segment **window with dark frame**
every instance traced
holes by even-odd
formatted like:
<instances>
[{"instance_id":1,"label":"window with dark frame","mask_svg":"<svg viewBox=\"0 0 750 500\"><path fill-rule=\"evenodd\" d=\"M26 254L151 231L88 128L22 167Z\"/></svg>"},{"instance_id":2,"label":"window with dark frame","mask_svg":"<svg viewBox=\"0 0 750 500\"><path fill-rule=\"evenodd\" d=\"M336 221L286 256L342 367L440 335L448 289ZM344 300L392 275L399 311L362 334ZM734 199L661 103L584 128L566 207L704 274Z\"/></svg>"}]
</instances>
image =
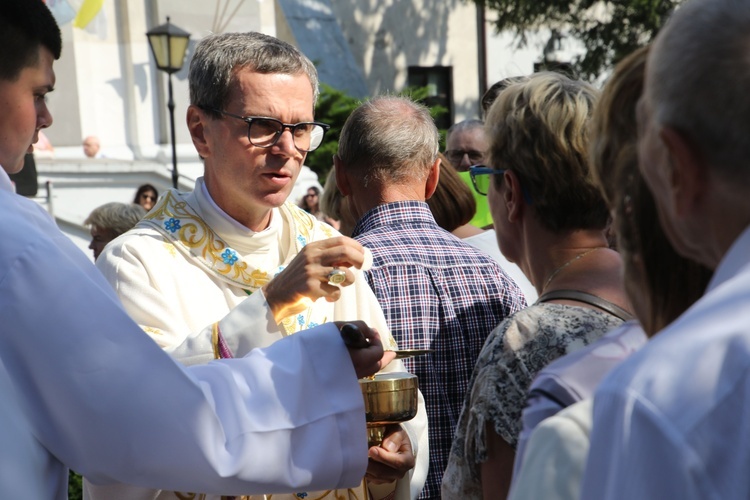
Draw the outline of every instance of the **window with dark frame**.
<instances>
[{"instance_id":1,"label":"window with dark frame","mask_svg":"<svg viewBox=\"0 0 750 500\"><path fill-rule=\"evenodd\" d=\"M411 87L427 87L429 96L423 99L423 104L429 107L440 106L448 110L435 118L436 125L440 129L447 129L452 125L453 121L452 75L452 67L448 66L434 66L430 67L412 66L408 66L408 85Z\"/></svg>"}]
</instances>

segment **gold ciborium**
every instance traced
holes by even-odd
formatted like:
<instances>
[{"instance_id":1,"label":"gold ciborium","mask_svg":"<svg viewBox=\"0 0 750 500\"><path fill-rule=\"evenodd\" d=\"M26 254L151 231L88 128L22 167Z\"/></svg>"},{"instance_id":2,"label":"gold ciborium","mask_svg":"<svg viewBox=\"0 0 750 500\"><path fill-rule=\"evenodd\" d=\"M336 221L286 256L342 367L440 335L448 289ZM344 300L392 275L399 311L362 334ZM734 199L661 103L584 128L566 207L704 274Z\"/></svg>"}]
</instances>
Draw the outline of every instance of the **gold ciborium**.
<instances>
[{"instance_id":1,"label":"gold ciborium","mask_svg":"<svg viewBox=\"0 0 750 500\"><path fill-rule=\"evenodd\" d=\"M382 442L388 424L396 424L407 421L415 417L418 407L418 380L416 375L403 372L377 374L371 378L360 379L359 381L364 399L368 434L368 446L379 446Z\"/></svg>"}]
</instances>

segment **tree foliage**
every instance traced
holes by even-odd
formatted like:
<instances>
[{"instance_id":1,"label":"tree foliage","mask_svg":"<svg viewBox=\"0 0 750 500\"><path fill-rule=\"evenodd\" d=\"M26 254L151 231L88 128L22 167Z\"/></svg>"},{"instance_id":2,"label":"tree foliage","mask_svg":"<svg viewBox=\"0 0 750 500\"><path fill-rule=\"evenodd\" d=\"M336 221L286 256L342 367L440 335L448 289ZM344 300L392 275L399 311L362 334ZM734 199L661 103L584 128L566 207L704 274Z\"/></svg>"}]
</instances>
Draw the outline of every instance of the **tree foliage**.
<instances>
[{"instance_id":1,"label":"tree foliage","mask_svg":"<svg viewBox=\"0 0 750 500\"><path fill-rule=\"evenodd\" d=\"M68 500L81 500L83 496L82 493L82 477L74 471L70 470L69 473L68 496Z\"/></svg>"},{"instance_id":2,"label":"tree foliage","mask_svg":"<svg viewBox=\"0 0 750 500\"><path fill-rule=\"evenodd\" d=\"M525 46L530 35L545 29L552 30L551 38L560 35L580 40L586 49L585 53L571 61L575 72L582 78L593 80L628 54L652 40L668 16L682 0L474 0L477 5L497 12L497 18L494 25L498 32L509 31L513 33L519 46Z\"/></svg>"},{"instance_id":3,"label":"tree foliage","mask_svg":"<svg viewBox=\"0 0 750 500\"><path fill-rule=\"evenodd\" d=\"M316 106L315 119L331 126L325 137L321 146L316 150L308 154L305 164L313 170L319 177L321 184L323 184L328 172L332 168L333 162L332 157L337 151L341 130L347 118L360 102L357 98L352 97L343 92L325 84L321 84L320 94Z\"/></svg>"}]
</instances>

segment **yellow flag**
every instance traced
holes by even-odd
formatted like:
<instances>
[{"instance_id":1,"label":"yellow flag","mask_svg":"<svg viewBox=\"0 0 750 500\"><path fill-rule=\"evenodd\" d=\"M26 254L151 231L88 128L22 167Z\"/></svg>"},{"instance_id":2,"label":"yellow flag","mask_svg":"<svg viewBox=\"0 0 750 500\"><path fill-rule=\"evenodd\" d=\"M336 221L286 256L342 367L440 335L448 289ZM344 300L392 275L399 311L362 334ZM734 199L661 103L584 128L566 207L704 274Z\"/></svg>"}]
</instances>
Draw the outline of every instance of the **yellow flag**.
<instances>
[{"instance_id":1,"label":"yellow flag","mask_svg":"<svg viewBox=\"0 0 750 500\"><path fill-rule=\"evenodd\" d=\"M74 26L83 29L93 20L102 8L104 0L84 0L78 12L74 21Z\"/></svg>"}]
</instances>

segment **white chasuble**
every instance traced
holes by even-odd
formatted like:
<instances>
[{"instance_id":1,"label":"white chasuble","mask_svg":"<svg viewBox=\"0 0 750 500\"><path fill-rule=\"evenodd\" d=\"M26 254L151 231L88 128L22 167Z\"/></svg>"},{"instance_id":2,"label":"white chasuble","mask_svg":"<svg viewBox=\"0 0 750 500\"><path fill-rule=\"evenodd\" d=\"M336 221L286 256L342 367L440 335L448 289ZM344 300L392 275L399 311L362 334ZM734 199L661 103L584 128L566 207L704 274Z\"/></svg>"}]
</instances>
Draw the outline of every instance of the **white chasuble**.
<instances>
[{"instance_id":1,"label":"white chasuble","mask_svg":"<svg viewBox=\"0 0 750 500\"><path fill-rule=\"evenodd\" d=\"M341 299L331 304L323 299L310 303L304 312L285 318L277 324L260 288L284 269L307 243L340 235L334 229L290 203L273 210L269 227L256 233L233 220L216 205L199 179L193 192L183 194L170 189L136 227L107 245L95 264L116 291L129 314L158 345L186 365L205 363L220 356L223 349L238 358L258 347L265 347L284 336L331 321L362 320L379 331L386 349L396 348L380 307L361 272L355 269L356 282L342 289ZM420 393L420 409L415 419L404 424L417 454L417 466L402 480L397 482L395 499L415 498L421 490L427 470L427 421ZM126 499L131 500L191 498L220 499L217 495L195 495L137 488L125 485L97 486L86 484L87 498L94 500ZM276 500L297 499L370 499L361 485L358 489L321 492L300 492L295 495L266 495ZM384 371L405 371L401 361L393 361Z\"/></svg>"}]
</instances>

